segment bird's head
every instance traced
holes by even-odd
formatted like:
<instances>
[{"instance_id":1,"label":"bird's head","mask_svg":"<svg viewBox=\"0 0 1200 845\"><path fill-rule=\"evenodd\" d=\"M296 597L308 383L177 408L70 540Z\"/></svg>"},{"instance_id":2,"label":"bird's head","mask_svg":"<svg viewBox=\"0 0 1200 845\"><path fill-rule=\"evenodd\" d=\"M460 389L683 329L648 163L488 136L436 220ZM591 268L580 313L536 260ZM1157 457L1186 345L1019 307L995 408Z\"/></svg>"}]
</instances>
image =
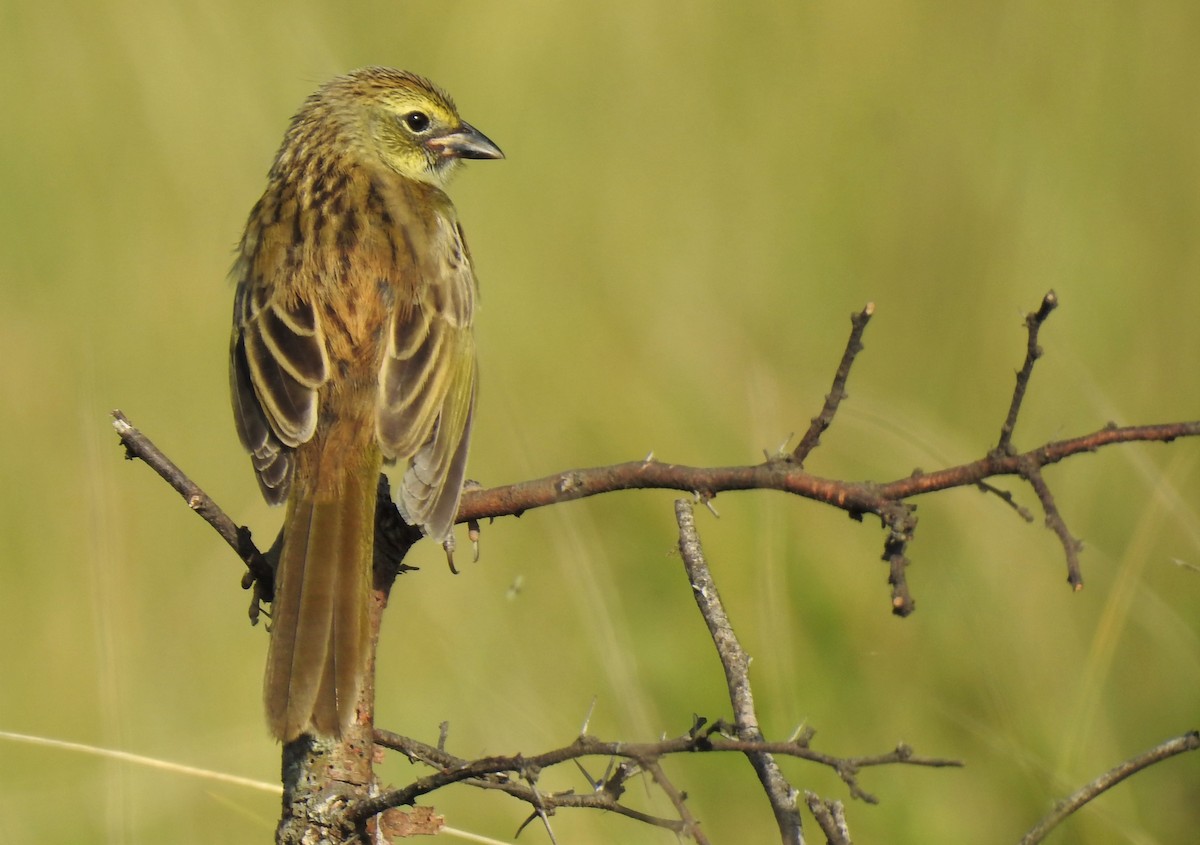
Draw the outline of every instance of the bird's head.
<instances>
[{"instance_id":1,"label":"bird's head","mask_svg":"<svg viewBox=\"0 0 1200 845\"><path fill-rule=\"evenodd\" d=\"M450 96L426 79L411 73L387 68L372 67L355 71L330 83L324 91L336 101L343 116L353 122L360 141L386 165L403 176L442 186L463 159L500 159L505 157L499 147L482 133L461 119Z\"/></svg>"}]
</instances>

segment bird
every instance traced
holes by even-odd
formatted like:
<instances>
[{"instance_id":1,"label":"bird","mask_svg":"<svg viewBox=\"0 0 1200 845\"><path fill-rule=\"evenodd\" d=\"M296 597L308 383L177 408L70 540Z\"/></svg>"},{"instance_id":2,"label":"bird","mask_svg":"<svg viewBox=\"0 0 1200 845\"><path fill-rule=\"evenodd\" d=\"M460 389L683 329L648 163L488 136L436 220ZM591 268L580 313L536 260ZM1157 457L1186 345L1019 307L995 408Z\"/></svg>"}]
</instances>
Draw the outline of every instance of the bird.
<instances>
[{"instance_id":1,"label":"bird","mask_svg":"<svg viewBox=\"0 0 1200 845\"><path fill-rule=\"evenodd\" d=\"M250 456L261 492L269 504L286 504L274 584L264 697L268 726L276 738L286 744L305 734L340 739L354 718L366 671L377 483L384 462L404 468L398 506L405 519L438 543L451 541L464 478L477 390L477 364L473 327L478 291L474 267L457 213L444 188L463 160L502 160L500 147L460 117L451 96L420 75L390 68L369 66L332 79L307 98L291 120L268 174L266 190L251 210L231 272L235 286L229 381L237 435Z\"/></svg>"}]
</instances>

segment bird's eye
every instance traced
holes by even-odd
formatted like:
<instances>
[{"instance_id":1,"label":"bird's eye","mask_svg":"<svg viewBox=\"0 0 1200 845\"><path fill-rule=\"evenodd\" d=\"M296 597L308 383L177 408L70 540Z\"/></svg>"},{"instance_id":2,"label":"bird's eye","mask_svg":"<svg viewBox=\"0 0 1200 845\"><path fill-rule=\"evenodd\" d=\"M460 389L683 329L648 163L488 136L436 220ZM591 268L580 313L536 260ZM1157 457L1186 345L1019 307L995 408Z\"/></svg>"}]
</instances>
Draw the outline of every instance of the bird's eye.
<instances>
[{"instance_id":1,"label":"bird's eye","mask_svg":"<svg viewBox=\"0 0 1200 845\"><path fill-rule=\"evenodd\" d=\"M430 119L428 115L420 111L413 111L404 115L402 119L406 126L413 132L420 133L428 129L430 125Z\"/></svg>"}]
</instances>

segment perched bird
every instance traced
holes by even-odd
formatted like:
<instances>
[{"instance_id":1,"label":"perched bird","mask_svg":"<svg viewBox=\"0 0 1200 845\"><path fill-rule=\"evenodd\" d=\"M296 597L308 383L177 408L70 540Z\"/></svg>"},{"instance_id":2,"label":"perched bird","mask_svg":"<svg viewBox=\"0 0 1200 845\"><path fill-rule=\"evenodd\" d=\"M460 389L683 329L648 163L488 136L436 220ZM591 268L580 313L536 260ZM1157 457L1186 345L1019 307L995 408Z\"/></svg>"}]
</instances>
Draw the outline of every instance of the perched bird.
<instances>
[{"instance_id":1,"label":"perched bird","mask_svg":"<svg viewBox=\"0 0 1200 845\"><path fill-rule=\"evenodd\" d=\"M495 143L460 118L450 96L419 75L373 66L333 79L308 98L291 122L268 176L266 191L250 213L232 273L236 285L230 358L232 400L238 435L252 459L262 493L271 504L287 502L276 576L264 695L269 726L278 739L289 742L303 733L339 737L350 722L363 681L368 645L368 613L377 481L383 461L404 465L400 507L408 520L439 543L450 537L461 493L476 392L476 357L472 326L478 289L466 242L444 185L462 159L503 159Z\"/></svg>"}]
</instances>

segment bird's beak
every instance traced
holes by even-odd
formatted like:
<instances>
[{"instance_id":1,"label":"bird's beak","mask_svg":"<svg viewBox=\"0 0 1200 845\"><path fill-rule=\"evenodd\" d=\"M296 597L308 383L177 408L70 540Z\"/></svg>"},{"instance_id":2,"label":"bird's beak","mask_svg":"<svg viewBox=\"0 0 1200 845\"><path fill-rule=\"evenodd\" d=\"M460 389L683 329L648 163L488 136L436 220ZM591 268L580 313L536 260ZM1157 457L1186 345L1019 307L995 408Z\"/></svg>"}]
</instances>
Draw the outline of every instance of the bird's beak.
<instances>
[{"instance_id":1,"label":"bird's beak","mask_svg":"<svg viewBox=\"0 0 1200 845\"><path fill-rule=\"evenodd\" d=\"M456 131L426 140L426 146L442 158L479 159L503 159L504 155L497 145L478 130L464 121Z\"/></svg>"}]
</instances>

